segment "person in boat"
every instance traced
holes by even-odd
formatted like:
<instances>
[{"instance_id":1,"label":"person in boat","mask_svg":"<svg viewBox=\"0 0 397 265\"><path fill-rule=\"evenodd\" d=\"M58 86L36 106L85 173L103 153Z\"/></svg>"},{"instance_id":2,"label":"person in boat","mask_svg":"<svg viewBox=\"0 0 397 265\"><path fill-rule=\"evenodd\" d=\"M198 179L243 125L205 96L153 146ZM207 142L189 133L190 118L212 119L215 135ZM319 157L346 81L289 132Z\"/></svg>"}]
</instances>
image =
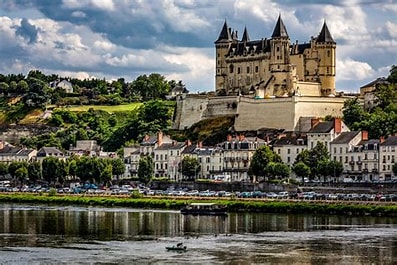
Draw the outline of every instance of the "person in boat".
<instances>
[{"instance_id":1,"label":"person in boat","mask_svg":"<svg viewBox=\"0 0 397 265\"><path fill-rule=\"evenodd\" d=\"M183 243L181 242L177 244L177 247L183 247Z\"/></svg>"}]
</instances>

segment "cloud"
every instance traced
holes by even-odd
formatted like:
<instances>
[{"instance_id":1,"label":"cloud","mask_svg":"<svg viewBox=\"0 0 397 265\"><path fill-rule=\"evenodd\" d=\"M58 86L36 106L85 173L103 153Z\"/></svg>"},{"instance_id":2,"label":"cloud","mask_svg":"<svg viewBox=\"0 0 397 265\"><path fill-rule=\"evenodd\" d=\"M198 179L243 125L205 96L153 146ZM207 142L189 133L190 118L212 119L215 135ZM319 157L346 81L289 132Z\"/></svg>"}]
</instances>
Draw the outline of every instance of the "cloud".
<instances>
[{"instance_id":1,"label":"cloud","mask_svg":"<svg viewBox=\"0 0 397 265\"><path fill-rule=\"evenodd\" d=\"M361 62L353 60L351 58L348 58L344 59L340 59L337 64L337 80L353 80L351 79L359 80L363 80L374 75L374 71L371 66L367 63L365 62Z\"/></svg>"},{"instance_id":2,"label":"cloud","mask_svg":"<svg viewBox=\"0 0 397 265\"><path fill-rule=\"evenodd\" d=\"M36 42L38 34L38 30L37 29L34 25L30 24L28 20L24 18L24 19L21 20L21 24L20 27L15 26L16 28L16 34L25 38L28 39L29 44Z\"/></svg>"}]
</instances>

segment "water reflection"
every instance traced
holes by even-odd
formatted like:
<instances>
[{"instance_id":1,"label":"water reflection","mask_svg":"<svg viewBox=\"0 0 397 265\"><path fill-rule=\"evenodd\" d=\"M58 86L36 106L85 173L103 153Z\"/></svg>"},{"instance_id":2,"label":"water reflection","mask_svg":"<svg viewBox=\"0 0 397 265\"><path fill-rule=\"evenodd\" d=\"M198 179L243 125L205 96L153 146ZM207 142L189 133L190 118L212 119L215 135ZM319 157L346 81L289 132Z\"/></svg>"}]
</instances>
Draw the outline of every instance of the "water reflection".
<instances>
[{"instance_id":1,"label":"water reflection","mask_svg":"<svg viewBox=\"0 0 397 265\"><path fill-rule=\"evenodd\" d=\"M11 257L18 257L20 261L26 259L30 261L36 252L36 261L45 263L58 262L64 260L95 263L99 256L108 263L123 264L132 259L137 262L149 259L153 263L169 260L181 264L193 258L194 263L208 263L251 264L267 262L287 264L391 264L397 261L397 219L392 218L266 214L256 214L241 213L231 214L227 217L197 216L182 215L176 211L156 211L114 208L80 207L31 206L12 204L0 204L0 264L6 264ZM166 245L184 240L189 246L189 251L182 256L164 251ZM69 250L59 253L57 249ZM92 259L86 256L93 255Z\"/></svg>"}]
</instances>

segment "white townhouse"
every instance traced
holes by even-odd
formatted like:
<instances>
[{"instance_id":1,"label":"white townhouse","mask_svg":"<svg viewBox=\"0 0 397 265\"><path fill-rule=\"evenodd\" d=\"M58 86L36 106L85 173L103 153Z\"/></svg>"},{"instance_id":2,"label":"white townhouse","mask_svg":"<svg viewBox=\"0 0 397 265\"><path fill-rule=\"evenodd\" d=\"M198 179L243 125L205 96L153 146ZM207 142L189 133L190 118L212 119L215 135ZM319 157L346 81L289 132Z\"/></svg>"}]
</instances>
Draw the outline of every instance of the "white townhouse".
<instances>
[{"instance_id":1,"label":"white townhouse","mask_svg":"<svg viewBox=\"0 0 397 265\"><path fill-rule=\"evenodd\" d=\"M197 154L198 160L201 166L196 178L201 178L214 179L219 177L217 176L225 175L223 171L223 150L218 147L214 147L203 146L195 148L195 153ZM224 178L227 179L227 177Z\"/></svg>"},{"instance_id":2,"label":"white townhouse","mask_svg":"<svg viewBox=\"0 0 397 265\"><path fill-rule=\"evenodd\" d=\"M273 151L281 157L283 163L291 167L294 163L299 153L307 149L307 139L306 135L302 135L295 132L286 132L279 135L277 139L273 143Z\"/></svg>"},{"instance_id":3,"label":"white townhouse","mask_svg":"<svg viewBox=\"0 0 397 265\"><path fill-rule=\"evenodd\" d=\"M60 159L65 159L64 153L55 147L42 147L38 152L37 150L37 155L36 160L40 162L41 162L47 157L54 157Z\"/></svg>"},{"instance_id":4,"label":"white townhouse","mask_svg":"<svg viewBox=\"0 0 397 265\"><path fill-rule=\"evenodd\" d=\"M379 168L379 174L380 180L385 181L393 180L397 178L394 174L392 169L394 164L397 163L397 136L390 136L385 139L386 140L381 140L379 154L380 165Z\"/></svg>"},{"instance_id":5,"label":"white townhouse","mask_svg":"<svg viewBox=\"0 0 397 265\"><path fill-rule=\"evenodd\" d=\"M331 121L319 121L319 119L312 119L311 128L307 133L307 140L308 148L311 149L316 146L318 142L324 143L330 153L330 144L340 133L350 131L349 129L340 118L335 118Z\"/></svg>"},{"instance_id":6,"label":"white townhouse","mask_svg":"<svg viewBox=\"0 0 397 265\"><path fill-rule=\"evenodd\" d=\"M361 175L362 161L362 154L359 152L353 152L358 148L356 148L362 139L362 134L358 131L351 131L347 132L342 132L330 143L330 147L329 151L330 155L330 159L342 163L344 171L343 172L343 176L351 177L354 179L356 175ZM334 180L339 182L343 180L341 179L337 180Z\"/></svg>"},{"instance_id":7,"label":"white townhouse","mask_svg":"<svg viewBox=\"0 0 397 265\"><path fill-rule=\"evenodd\" d=\"M125 169L124 177L126 178L137 177L139 161L140 157L140 149L139 145L132 145L134 146L125 147L123 150L123 155L124 159Z\"/></svg>"},{"instance_id":8,"label":"white townhouse","mask_svg":"<svg viewBox=\"0 0 397 265\"><path fill-rule=\"evenodd\" d=\"M181 161L181 156L182 152L185 147L185 143L181 142L172 141L171 143L163 143L155 148L154 151L155 177L167 177L172 180L177 181L181 179L181 174L179 171L179 164Z\"/></svg>"},{"instance_id":9,"label":"white townhouse","mask_svg":"<svg viewBox=\"0 0 397 265\"><path fill-rule=\"evenodd\" d=\"M227 140L223 142L218 144L217 146L223 149L223 173L229 176L231 181L249 181L248 171L251 159L256 150L260 147L267 144L266 141L257 137L246 137L242 134L241 134L234 138L230 135L228 135Z\"/></svg>"}]
</instances>

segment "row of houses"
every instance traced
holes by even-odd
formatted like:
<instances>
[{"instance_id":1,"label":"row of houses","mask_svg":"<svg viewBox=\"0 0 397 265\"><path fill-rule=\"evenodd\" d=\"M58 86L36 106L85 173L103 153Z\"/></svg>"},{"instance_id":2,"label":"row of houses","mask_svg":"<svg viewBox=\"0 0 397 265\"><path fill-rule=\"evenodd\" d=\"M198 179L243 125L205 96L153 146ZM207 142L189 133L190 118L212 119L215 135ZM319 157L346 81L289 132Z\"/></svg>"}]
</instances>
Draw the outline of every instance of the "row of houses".
<instances>
[{"instance_id":1,"label":"row of houses","mask_svg":"<svg viewBox=\"0 0 397 265\"><path fill-rule=\"evenodd\" d=\"M367 131L350 131L340 118L336 118L330 121L322 121L318 119L312 119L311 128L307 133L285 132L279 134L265 140L257 137L247 137L242 134L230 135L223 141L214 146L204 146L200 143L193 144L189 141L183 142L176 142L161 132L153 136L146 136L139 145L124 148L124 158L126 166L125 178L137 176L139 160L143 155L152 155L154 163L154 176L159 177L165 177L175 181L183 180L181 170L183 158L187 156L194 157L198 160L201 166L196 174L196 178L202 178L215 179L220 178L232 181L244 181L249 180L248 171L251 159L257 148L264 145L269 145L282 159L285 164L292 166L300 152L306 149L311 149L316 146L318 142L324 143L330 155L330 159L341 162L344 168L343 175L338 179L332 179L336 181L388 181L394 178L392 169L397 153L397 136L391 136L386 139L368 139Z\"/></svg>"},{"instance_id":2,"label":"row of houses","mask_svg":"<svg viewBox=\"0 0 397 265\"><path fill-rule=\"evenodd\" d=\"M96 142L95 140L81 140L76 142L76 146L71 146L70 149L64 152L55 147L43 147L38 150L22 147L12 145L4 141L0 140L0 162L4 163L19 162L31 162L36 161L41 162L47 157L55 157L59 159L65 159L73 155L78 156L86 156L104 158L116 158L117 154L113 152L106 152L102 151L100 146Z\"/></svg>"}]
</instances>

